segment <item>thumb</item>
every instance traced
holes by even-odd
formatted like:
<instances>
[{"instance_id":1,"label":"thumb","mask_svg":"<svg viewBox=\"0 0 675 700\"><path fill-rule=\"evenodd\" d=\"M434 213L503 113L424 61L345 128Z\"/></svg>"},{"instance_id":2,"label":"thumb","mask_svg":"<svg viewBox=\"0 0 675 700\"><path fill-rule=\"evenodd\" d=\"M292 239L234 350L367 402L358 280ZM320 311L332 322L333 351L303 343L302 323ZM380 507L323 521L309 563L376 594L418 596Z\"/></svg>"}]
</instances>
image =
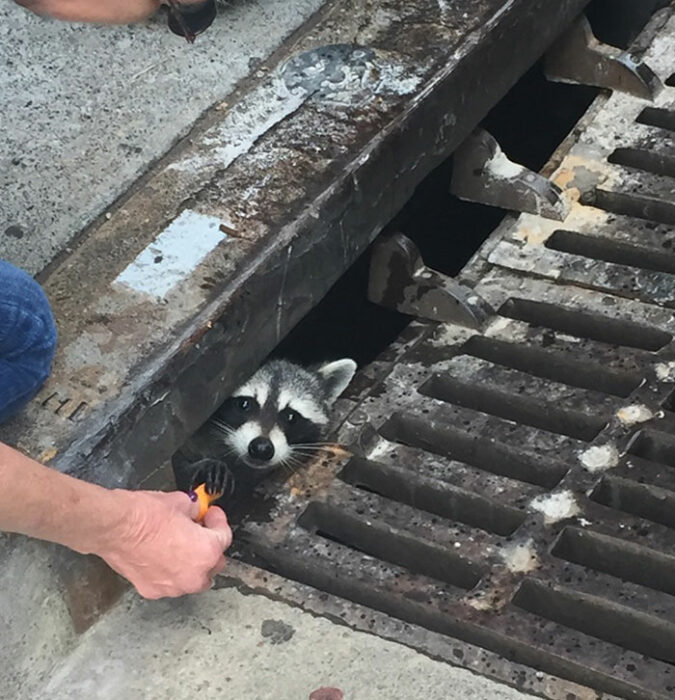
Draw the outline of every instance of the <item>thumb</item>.
<instances>
[{"instance_id":1,"label":"thumb","mask_svg":"<svg viewBox=\"0 0 675 700\"><path fill-rule=\"evenodd\" d=\"M222 545L223 551L229 548L232 542L233 536L225 513L219 506L213 506L208 509L203 520L204 527L215 533L218 537Z\"/></svg>"}]
</instances>

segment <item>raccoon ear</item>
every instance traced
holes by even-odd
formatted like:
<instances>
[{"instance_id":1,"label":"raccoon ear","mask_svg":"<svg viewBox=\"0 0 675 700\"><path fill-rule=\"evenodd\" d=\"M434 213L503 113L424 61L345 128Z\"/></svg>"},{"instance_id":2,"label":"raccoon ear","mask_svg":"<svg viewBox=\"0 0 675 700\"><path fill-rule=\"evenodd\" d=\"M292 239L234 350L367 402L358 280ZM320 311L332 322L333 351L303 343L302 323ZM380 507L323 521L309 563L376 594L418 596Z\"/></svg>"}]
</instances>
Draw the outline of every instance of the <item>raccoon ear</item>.
<instances>
[{"instance_id":1,"label":"raccoon ear","mask_svg":"<svg viewBox=\"0 0 675 700\"><path fill-rule=\"evenodd\" d=\"M322 365L316 370L325 383L327 396L330 403L334 402L350 383L356 371L357 367L356 362L351 359L346 358Z\"/></svg>"}]
</instances>

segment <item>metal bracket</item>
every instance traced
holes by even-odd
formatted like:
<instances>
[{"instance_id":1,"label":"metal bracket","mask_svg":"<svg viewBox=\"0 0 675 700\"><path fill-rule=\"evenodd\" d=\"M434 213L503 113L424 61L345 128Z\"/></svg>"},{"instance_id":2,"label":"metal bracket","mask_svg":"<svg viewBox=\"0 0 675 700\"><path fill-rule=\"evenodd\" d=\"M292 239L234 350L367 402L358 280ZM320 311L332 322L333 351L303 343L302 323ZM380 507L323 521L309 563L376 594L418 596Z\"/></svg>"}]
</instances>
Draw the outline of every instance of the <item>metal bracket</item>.
<instances>
[{"instance_id":1,"label":"metal bracket","mask_svg":"<svg viewBox=\"0 0 675 700\"><path fill-rule=\"evenodd\" d=\"M375 243L371 259L368 296L370 301L406 314L442 322L450 322L470 328L480 328L494 311L488 304L471 289L444 275L425 266L419 250L411 240L402 234L398 233Z\"/></svg>"},{"instance_id":2,"label":"metal bracket","mask_svg":"<svg viewBox=\"0 0 675 700\"><path fill-rule=\"evenodd\" d=\"M641 62L631 54L597 40L585 15L581 15L577 21L569 28L547 53L545 61L545 75L550 81L596 86L630 94L645 99L652 100L663 87L660 80L646 64Z\"/></svg>"},{"instance_id":3,"label":"metal bracket","mask_svg":"<svg viewBox=\"0 0 675 700\"><path fill-rule=\"evenodd\" d=\"M569 206L560 188L555 184L539 174L509 160L502 150L495 138L483 129L476 129L455 152L453 173L449 191L461 199L506 209L535 214L551 219L562 221L567 215Z\"/></svg>"}]
</instances>

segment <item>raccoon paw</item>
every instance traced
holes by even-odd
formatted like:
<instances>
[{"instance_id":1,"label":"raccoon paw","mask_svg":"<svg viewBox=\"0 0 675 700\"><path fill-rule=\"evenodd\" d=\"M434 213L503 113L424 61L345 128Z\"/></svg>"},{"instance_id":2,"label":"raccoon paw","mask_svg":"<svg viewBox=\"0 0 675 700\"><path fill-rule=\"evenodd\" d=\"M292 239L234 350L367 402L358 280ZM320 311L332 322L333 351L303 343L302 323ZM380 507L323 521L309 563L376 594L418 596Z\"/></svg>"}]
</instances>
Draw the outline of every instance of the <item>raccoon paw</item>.
<instances>
[{"instance_id":1,"label":"raccoon paw","mask_svg":"<svg viewBox=\"0 0 675 700\"><path fill-rule=\"evenodd\" d=\"M194 464L194 470L191 481L191 489L201 484L205 484L206 492L211 495L219 493L225 496L233 495L234 487L234 478L227 464L219 460L208 458L201 460Z\"/></svg>"}]
</instances>

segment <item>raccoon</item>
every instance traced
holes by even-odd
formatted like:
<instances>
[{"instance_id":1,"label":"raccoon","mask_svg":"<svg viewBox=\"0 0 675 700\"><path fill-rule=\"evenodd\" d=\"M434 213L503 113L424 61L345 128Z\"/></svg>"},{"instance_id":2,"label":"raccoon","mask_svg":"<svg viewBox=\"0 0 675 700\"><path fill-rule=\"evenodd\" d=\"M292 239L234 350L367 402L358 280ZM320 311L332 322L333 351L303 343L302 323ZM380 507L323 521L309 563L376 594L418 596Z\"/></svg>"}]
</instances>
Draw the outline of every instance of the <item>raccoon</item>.
<instances>
[{"instance_id":1,"label":"raccoon","mask_svg":"<svg viewBox=\"0 0 675 700\"><path fill-rule=\"evenodd\" d=\"M312 368L306 368L286 360L276 359L266 363L222 404L206 425L210 436L199 435L187 451L183 449L173 462L178 488L191 488L204 482L209 493L223 493L220 503L226 506L253 490L265 477L282 467L295 469L322 448L329 427L331 407L353 378L357 365L352 359L342 359Z\"/></svg>"}]
</instances>

